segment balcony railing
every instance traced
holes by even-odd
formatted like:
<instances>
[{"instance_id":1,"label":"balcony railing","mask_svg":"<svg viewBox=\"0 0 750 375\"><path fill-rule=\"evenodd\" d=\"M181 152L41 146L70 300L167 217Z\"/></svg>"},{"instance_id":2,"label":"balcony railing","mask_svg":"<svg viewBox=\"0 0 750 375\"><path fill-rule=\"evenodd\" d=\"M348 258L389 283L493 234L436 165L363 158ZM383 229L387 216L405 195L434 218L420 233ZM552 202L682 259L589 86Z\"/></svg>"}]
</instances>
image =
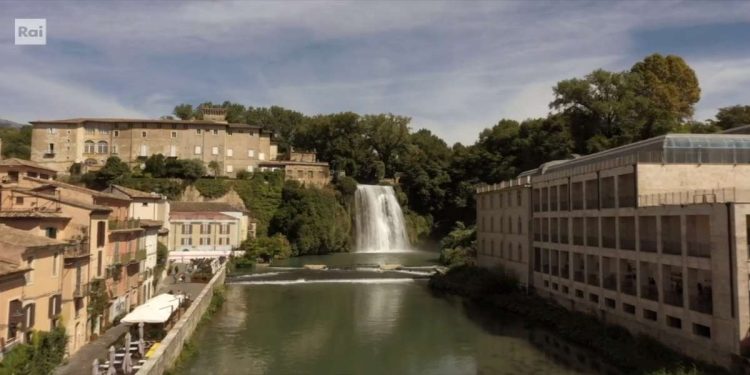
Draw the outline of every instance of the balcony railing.
<instances>
[{"instance_id":1,"label":"balcony railing","mask_svg":"<svg viewBox=\"0 0 750 375\"><path fill-rule=\"evenodd\" d=\"M668 291L664 293L664 303L674 306L682 307L683 305L683 297L682 293L680 293L673 291Z\"/></svg>"},{"instance_id":2,"label":"balcony railing","mask_svg":"<svg viewBox=\"0 0 750 375\"><path fill-rule=\"evenodd\" d=\"M138 219L118 220L114 219L110 219L108 222L109 230L119 230L136 229L140 229L140 220Z\"/></svg>"},{"instance_id":3,"label":"balcony railing","mask_svg":"<svg viewBox=\"0 0 750 375\"><path fill-rule=\"evenodd\" d=\"M641 289L641 298L652 300L654 301L658 301L658 289L654 286L642 286Z\"/></svg>"},{"instance_id":4,"label":"balcony railing","mask_svg":"<svg viewBox=\"0 0 750 375\"><path fill-rule=\"evenodd\" d=\"M640 242L640 251L645 252L649 252L653 253L657 252L657 242L654 240L649 240L641 239Z\"/></svg>"},{"instance_id":5,"label":"balcony railing","mask_svg":"<svg viewBox=\"0 0 750 375\"><path fill-rule=\"evenodd\" d=\"M606 236L602 238L602 247L605 248L612 248L612 249L616 248L616 241L614 237L608 237Z\"/></svg>"},{"instance_id":6,"label":"balcony railing","mask_svg":"<svg viewBox=\"0 0 750 375\"><path fill-rule=\"evenodd\" d=\"M587 281L589 285L598 286L600 285L599 280L599 278L597 274L588 274L587 279Z\"/></svg>"},{"instance_id":7,"label":"balcony railing","mask_svg":"<svg viewBox=\"0 0 750 375\"><path fill-rule=\"evenodd\" d=\"M617 289L617 276L614 274L610 274L605 277L603 281L603 287L610 290L616 291Z\"/></svg>"},{"instance_id":8,"label":"balcony railing","mask_svg":"<svg viewBox=\"0 0 750 375\"><path fill-rule=\"evenodd\" d=\"M602 203L601 201L602 207L603 208L615 208L615 201L614 196L606 196L602 198Z\"/></svg>"},{"instance_id":9,"label":"balcony railing","mask_svg":"<svg viewBox=\"0 0 750 375\"><path fill-rule=\"evenodd\" d=\"M66 247L63 254L65 258L76 258L85 257L90 255L89 248L89 242L76 242L69 245L71 246Z\"/></svg>"},{"instance_id":10,"label":"balcony railing","mask_svg":"<svg viewBox=\"0 0 750 375\"><path fill-rule=\"evenodd\" d=\"M127 264L131 262L134 262L139 260L137 257L138 252L116 252L114 255L113 259L113 263L118 264ZM143 250L144 255L145 254L145 250Z\"/></svg>"},{"instance_id":11,"label":"balcony railing","mask_svg":"<svg viewBox=\"0 0 750 375\"><path fill-rule=\"evenodd\" d=\"M688 255L692 256L701 257L710 257L711 247L710 243L700 242L692 242L687 242L687 247Z\"/></svg>"},{"instance_id":12,"label":"balcony railing","mask_svg":"<svg viewBox=\"0 0 750 375\"><path fill-rule=\"evenodd\" d=\"M626 294L635 296L637 294L636 289L635 283L629 280L623 280L621 281L620 290L621 292Z\"/></svg>"},{"instance_id":13,"label":"balcony railing","mask_svg":"<svg viewBox=\"0 0 750 375\"><path fill-rule=\"evenodd\" d=\"M574 234L573 239L573 244L576 245L584 245L584 243L583 236Z\"/></svg>"},{"instance_id":14,"label":"balcony railing","mask_svg":"<svg viewBox=\"0 0 750 375\"><path fill-rule=\"evenodd\" d=\"M542 266L542 272L546 274L549 274L550 269L549 265L546 265L546 264Z\"/></svg>"},{"instance_id":15,"label":"balcony railing","mask_svg":"<svg viewBox=\"0 0 750 375\"><path fill-rule=\"evenodd\" d=\"M709 314L713 314L713 308L712 299L711 295L692 295L689 297L690 303L690 309L699 312Z\"/></svg>"},{"instance_id":16,"label":"balcony railing","mask_svg":"<svg viewBox=\"0 0 750 375\"><path fill-rule=\"evenodd\" d=\"M554 276L559 276L559 267L553 266L551 269L551 274Z\"/></svg>"},{"instance_id":17,"label":"balcony railing","mask_svg":"<svg viewBox=\"0 0 750 375\"><path fill-rule=\"evenodd\" d=\"M584 275L583 271L574 271L574 281L580 282L584 282Z\"/></svg>"},{"instance_id":18,"label":"balcony railing","mask_svg":"<svg viewBox=\"0 0 750 375\"><path fill-rule=\"evenodd\" d=\"M599 245L599 241L598 236L587 236L586 241L586 245L590 247L598 247Z\"/></svg>"}]
</instances>

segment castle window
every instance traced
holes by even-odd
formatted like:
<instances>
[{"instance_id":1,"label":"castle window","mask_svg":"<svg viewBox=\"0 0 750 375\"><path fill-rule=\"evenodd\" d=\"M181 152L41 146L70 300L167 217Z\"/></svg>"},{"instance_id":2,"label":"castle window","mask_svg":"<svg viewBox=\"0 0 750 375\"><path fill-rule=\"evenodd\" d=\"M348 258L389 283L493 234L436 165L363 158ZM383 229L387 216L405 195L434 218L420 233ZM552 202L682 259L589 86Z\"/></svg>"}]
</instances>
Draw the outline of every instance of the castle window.
<instances>
[{"instance_id":1,"label":"castle window","mask_svg":"<svg viewBox=\"0 0 750 375\"><path fill-rule=\"evenodd\" d=\"M102 154L107 154L109 151L108 143L104 141L101 141L97 143L97 153Z\"/></svg>"},{"instance_id":2,"label":"castle window","mask_svg":"<svg viewBox=\"0 0 750 375\"><path fill-rule=\"evenodd\" d=\"M85 141L84 146L84 152L87 153L95 153L95 143L92 141Z\"/></svg>"}]
</instances>

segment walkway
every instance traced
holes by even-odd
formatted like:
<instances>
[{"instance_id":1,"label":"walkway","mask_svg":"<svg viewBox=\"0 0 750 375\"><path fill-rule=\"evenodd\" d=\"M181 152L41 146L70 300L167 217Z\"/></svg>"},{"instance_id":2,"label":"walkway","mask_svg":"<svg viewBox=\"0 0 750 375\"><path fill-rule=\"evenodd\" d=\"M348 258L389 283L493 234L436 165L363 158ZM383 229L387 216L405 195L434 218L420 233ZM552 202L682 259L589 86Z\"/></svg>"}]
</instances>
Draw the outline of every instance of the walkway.
<instances>
[{"instance_id":1,"label":"walkway","mask_svg":"<svg viewBox=\"0 0 750 375\"><path fill-rule=\"evenodd\" d=\"M100 360L108 358L108 351L109 347L119 340L127 332L130 325L126 324L120 324L109 329L95 340L85 345L76 352L69 360L67 364L58 368L55 372L56 375L70 375L91 374L93 360L99 358Z\"/></svg>"}]
</instances>

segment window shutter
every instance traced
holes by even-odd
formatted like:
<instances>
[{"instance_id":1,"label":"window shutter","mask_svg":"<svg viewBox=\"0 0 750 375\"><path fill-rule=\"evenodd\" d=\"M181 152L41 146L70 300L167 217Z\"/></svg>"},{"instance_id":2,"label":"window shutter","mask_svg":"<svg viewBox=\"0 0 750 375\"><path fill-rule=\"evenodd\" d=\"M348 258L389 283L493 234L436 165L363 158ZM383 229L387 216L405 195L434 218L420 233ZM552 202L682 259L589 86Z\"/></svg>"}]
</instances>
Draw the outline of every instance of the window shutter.
<instances>
[{"instance_id":1,"label":"window shutter","mask_svg":"<svg viewBox=\"0 0 750 375\"><path fill-rule=\"evenodd\" d=\"M55 315L55 310L56 296L53 296L49 298L48 305L48 318L52 319Z\"/></svg>"}]
</instances>

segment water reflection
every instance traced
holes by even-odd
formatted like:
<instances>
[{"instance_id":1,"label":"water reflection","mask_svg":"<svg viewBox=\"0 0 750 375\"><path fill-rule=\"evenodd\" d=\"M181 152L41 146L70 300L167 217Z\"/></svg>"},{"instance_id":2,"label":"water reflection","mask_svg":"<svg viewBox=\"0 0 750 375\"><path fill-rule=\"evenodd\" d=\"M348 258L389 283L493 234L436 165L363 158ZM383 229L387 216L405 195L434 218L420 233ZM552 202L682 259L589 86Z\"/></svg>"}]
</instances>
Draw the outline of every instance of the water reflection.
<instances>
[{"instance_id":1,"label":"water reflection","mask_svg":"<svg viewBox=\"0 0 750 375\"><path fill-rule=\"evenodd\" d=\"M380 341L391 334L395 328L396 330L404 295L404 288L394 288L390 285L386 284L373 284L366 288L358 288L354 290L354 317L353 321L358 337L366 343Z\"/></svg>"}]
</instances>

